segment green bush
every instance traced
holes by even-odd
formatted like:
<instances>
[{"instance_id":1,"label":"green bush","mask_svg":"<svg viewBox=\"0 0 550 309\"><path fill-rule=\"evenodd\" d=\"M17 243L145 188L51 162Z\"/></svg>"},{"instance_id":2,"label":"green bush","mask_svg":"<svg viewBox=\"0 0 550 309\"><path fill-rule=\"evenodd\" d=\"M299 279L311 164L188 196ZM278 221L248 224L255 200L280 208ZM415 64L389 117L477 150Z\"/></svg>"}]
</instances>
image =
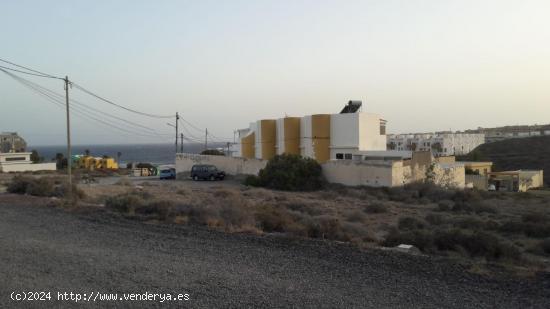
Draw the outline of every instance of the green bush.
<instances>
[{"instance_id":1,"label":"green bush","mask_svg":"<svg viewBox=\"0 0 550 309\"><path fill-rule=\"evenodd\" d=\"M143 199L137 195L129 193L123 195L117 196L112 196L107 198L104 206L108 209L114 210L119 212L123 212L127 213L134 214L136 209L143 207L145 203Z\"/></svg>"},{"instance_id":2,"label":"green bush","mask_svg":"<svg viewBox=\"0 0 550 309\"><path fill-rule=\"evenodd\" d=\"M36 179L32 179L28 184L26 189L26 193L30 195L37 196L53 196L54 194L54 188L55 190L54 183L50 179L44 178L40 178Z\"/></svg>"},{"instance_id":3,"label":"green bush","mask_svg":"<svg viewBox=\"0 0 550 309\"><path fill-rule=\"evenodd\" d=\"M371 214L384 213L388 212L387 206L382 203L375 202L368 205L364 208L364 211Z\"/></svg>"},{"instance_id":4,"label":"green bush","mask_svg":"<svg viewBox=\"0 0 550 309\"><path fill-rule=\"evenodd\" d=\"M7 190L8 192L18 194L26 194L35 196L52 197L66 197L68 185L66 182L55 181L55 179L46 177L36 178L17 175L8 183ZM74 198L79 199L84 198L84 192L73 185Z\"/></svg>"},{"instance_id":5,"label":"green bush","mask_svg":"<svg viewBox=\"0 0 550 309\"><path fill-rule=\"evenodd\" d=\"M216 149L208 149L201 152L201 155L209 155L224 156L225 154L223 152Z\"/></svg>"},{"instance_id":6,"label":"green bush","mask_svg":"<svg viewBox=\"0 0 550 309\"><path fill-rule=\"evenodd\" d=\"M423 229L425 226L424 222L420 220L413 217L403 217L399 219L398 224L398 228L401 230L410 230Z\"/></svg>"},{"instance_id":7,"label":"green bush","mask_svg":"<svg viewBox=\"0 0 550 309\"><path fill-rule=\"evenodd\" d=\"M443 211L449 211L453 209L455 203L451 200L440 200L438 204L438 210Z\"/></svg>"},{"instance_id":8,"label":"green bush","mask_svg":"<svg viewBox=\"0 0 550 309\"><path fill-rule=\"evenodd\" d=\"M529 237L537 238L541 238L550 237L550 222L536 222L538 223L531 222L527 222L507 221L499 227L499 231L507 233L515 233L517 234L522 233Z\"/></svg>"},{"instance_id":9,"label":"green bush","mask_svg":"<svg viewBox=\"0 0 550 309\"><path fill-rule=\"evenodd\" d=\"M483 229L487 226L485 226L485 222L482 220L472 216L467 216L469 217L458 218L454 220L453 225L460 228L467 229L472 229L474 230Z\"/></svg>"},{"instance_id":10,"label":"green bush","mask_svg":"<svg viewBox=\"0 0 550 309\"><path fill-rule=\"evenodd\" d=\"M521 252L515 246L501 241L495 236L489 233L481 231L477 231L473 233L463 231L459 229L450 229L434 233L434 243L438 250L460 251L460 248L464 249L471 257L483 257L494 260L499 259L509 259L516 260L521 257Z\"/></svg>"},{"instance_id":11,"label":"green bush","mask_svg":"<svg viewBox=\"0 0 550 309\"><path fill-rule=\"evenodd\" d=\"M287 210L280 208L276 208L269 205L263 205L257 210L256 215L256 220L263 231L270 232L287 232L291 226L296 225L294 218L289 214Z\"/></svg>"},{"instance_id":12,"label":"green bush","mask_svg":"<svg viewBox=\"0 0 550 309\"><path fill-rule=\"evenodd\" d=\"M445 220L444 219L442 215L438 214L431 213L427 215L426 214L425 220L432 225L439 225L443 224Z\"/></svg>"},{"instance_id":13,"label":"green bush","mask_svg":"<svg viewBox=\"0 0 550 309\"><path fill-rule=\"evenodd\" d=\"M9 193L22 194L26 194L28 185L34 180L32 178L26 177L17 175L19 176L16 176L8 183L7 190Z\"/></svg>"},{"instance_id":14,"label":"green bush","mask_svg":"<svg viewBox=\"0 0 550 309\"><path fill-rule=\"evenodd\" d=\"M298 155L292 155L285 154L276 156L269 161L264 169L260 170L259 176L256 183L260 186L278 190L293 191L311 191L321 189L325 184L325 180L322 174L322 168L318 162L310 158L304 158ZM250 177L249 181L256 182Z\"/></svg>"},{"instance_id":15,"label":"green bush","mask_svg":"<svg viewBox=\"0 0 550 309\"><path fill-rule=\"evenodd\" d=\"M243 183L244 185L249 186L257 187L261 186L259 177L255 175L249 175L244 179Z\"/></svg>"},{"instance_id":16,"label":"green bush","mask_svg":"<svg viewBox=\"0 0 550 309\"><path fill-rule=\"evenodd\" d=\"M68 182L63 182L56 186L54 190L53 195L57 197L68 197L68 192L69 186ZM77 185L73 183L72 186L72 198L75 199L82 199L86 196L84 191L80 189Z\"/></svg>"},{"instance_id":17,"label":"green bush","mask_svg":"<svg viewBox=\"0 0 550 309\"><path fill-rule=\"evenodd\" d=\"M136 214L153 215L162 220L167 220L175 214L175 206L172 201L164 200L159 200L146 203L137 200L131 201L126 200L126 202L134 203L135 211ZM128 209L128 206L122 208Z\"/></svg>"},{"instance_id":18,"label":"green bush","mask_svg":"<svg viewBox=\"0 0 550 309\"><path fill-rule=\"evenodd\" d=\"M542 213L532 212L533 213L529 213L522 216L522 221L526 223L545 223L550 221L550 219L547 214Z\"/></svg>"}]
</instances>

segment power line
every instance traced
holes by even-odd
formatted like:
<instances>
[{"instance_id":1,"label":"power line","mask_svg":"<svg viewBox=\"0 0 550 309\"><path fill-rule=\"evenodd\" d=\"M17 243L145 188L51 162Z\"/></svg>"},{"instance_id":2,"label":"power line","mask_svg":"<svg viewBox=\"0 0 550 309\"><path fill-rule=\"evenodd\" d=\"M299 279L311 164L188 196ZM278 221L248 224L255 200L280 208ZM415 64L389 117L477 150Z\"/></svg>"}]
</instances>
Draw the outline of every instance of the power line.
<instances>
[{"instance_id":1,"label":"power line","mask_svg":"<svg viewBox=\"0 0 550 309\"><path fill-rule=\"evenodd\" d=\"M82 110L73 106L73 110L76 115L87 120L92 120L101 123L105 125L130 134L140 136L149 137L162 138L159 134L155 135L149 134L145 134L138 132L132 131L126 128L121 127L97 118ZM43 90L39 88L32 85L22 78L17 76L2 69L0 69L2 71L22 84L28 88L43 96L49 101L55 104L59 107L63 109L65 105L60 98L57 98Z\"/></svg>"},{"instance_id":2,"label":"power line","mask_svg":"<svg viewBox=\"0 0 550 309\"><path fill-rule=\"evenodd\" d=\"M72 85L76 88L100 100L125 110L133 113L154 118L170 118L174 117L172 115L168 116L151 114L142 112L132 109L126 107L113 102L98 95L92 92L73 82L72 81Z\"/></svg>"},{"instance_id":3,"label":"power line","mask_svg":"<svg viewBox=\"0 0 550 309\"><path fill-rule=\"evenodd\" d=\"M86 109L104 116L110 117L117 120L122 121L136 127L143 128L151 132L149 133L160 134L156 130L146 126L133 122L123 118L118 117L102 111L98 109L94 108L74 99L70 99L71 102L75 103L75 105ZM54 91L33 82L20 77L16 77L23 80L32 85L56 96L62 98L64 96Z\"/></svg>"},{"instance_id":4,"label":"power line","mask_svg":"<svg viewBox=\"0 0 550 309\"><path fill-rule=\"evenodd\" d=\"M185 119L180 117L182 121L183 121L189 125L189 126L193 128L199 132L204 132L204 128L201 129L194 125L190 122Z\"/></svg>"},{"instance_id":5,"label":"power line","mask_svg":"<svg viewBox=\"0 0 550 309\"><path fill-rule=\"evenodd\" d=\"M73 82L67 82L76 88L102 101L112 105L130 112L144 116L155 118L172 118L172 115L168 116L145 113L123 106L96 94ZM16 72L33 76L66 80L63 78L59 77L26 67L0 58L0 61L31 72L28 72L4 66L0 66L0 69L10 70ZM72 99L70 101L78 105L79 104L84 108L100 113L104 115L127 123L131 125L149 130L155 133L157 132L155 130L139 124L134 123L125 119L121 118L105 113L87 105ZM27 80L24 80L28 83L32 83L36 87L38 87L48 92L60 97L65 97L57 93L32 82ZM204 130L195 125L183 118L181 120L197 131L202 133ZM231 140L230 138L221 138L211 133L207 135L212 137L214 141L223 142ZM184 128L188 134L196 139L199 139L189 132L184 125Z\"/></svg>"},{"instance_id":6,"label":"power line","mask_svg":"<svg viewBox=\"0 0 550 309\"><path fill-rule=\"evenodd\" d=\"M198 140L202 138L200 138L194 135L187 129L186 125L182 122L181 121L181 116L180 119L180 123L183 129L187 134L187 136L189 136L193 138Z\"/></svg>"},{"instance_id":7,"label":"power line","mask_svg":"<svg viewBox=\"0 0 550 309\"><path fill-rule=\"evenodd\" d=\"M215 138L211 140L218 142L222 142L224 143L233 139L229 138L222 138L218 137L210 132L209 131L208 136ZM180 116L180 120L181 120L194 129L198 132L201 132L201 134L206 131L203 129L201 129L196 126ZM186 131L191 135L192 135L187 129ZM181 125L186 129L184 124Z\"/></svg>"},{"instance_id":8,"label":"power line","mask_svg":"<svg viewBox=\"0 0 550 309\"><path fill-rule=\"evenodd\" d=\"M43 77L46 77L59 79L63 79L64 78L54 76L49 74L45 73L20 65L14 63L0 58L0 61L4 62L9 64L26 70L39 74ZM27 74L29 74L31 73L27 73L13 69L10 70L12 70ZM37 74L30 74L32 75L36 75Z\"/></svg>"},{"instance_id":9,"label":"power line","mask_svg":"<svg viewBox=\"0 0 550 309\"><path fill-rule=\"evenodd\" d=\"M41 77L48 78L59 79L61 78L46 75L42 75L28 72L23 71L11 68L3 66L0 66L0 68L17 72L24 74L26 74Z\"/></svg>"}]
</instances>

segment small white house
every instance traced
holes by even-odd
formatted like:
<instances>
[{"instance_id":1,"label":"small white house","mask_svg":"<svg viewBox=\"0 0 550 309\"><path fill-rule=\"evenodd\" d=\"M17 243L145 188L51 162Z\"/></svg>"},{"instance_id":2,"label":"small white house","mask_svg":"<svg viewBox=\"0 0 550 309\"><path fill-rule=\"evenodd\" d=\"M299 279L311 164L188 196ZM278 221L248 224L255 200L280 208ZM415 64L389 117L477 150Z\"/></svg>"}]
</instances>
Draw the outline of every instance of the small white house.
<instances>
[{"instance_id":1,"label":"small white house","mask_svg":"<svg viewBox=\"0 0 550 309\"><path fill-rule=\"evenodd\" d=\"M34 163L30 160L31 152L14 152L12 153L0 153L0 171L5 173L10 172L27 172L49 170L53 171L56 170L56 163Z\"/></svg>"}]
</instances>

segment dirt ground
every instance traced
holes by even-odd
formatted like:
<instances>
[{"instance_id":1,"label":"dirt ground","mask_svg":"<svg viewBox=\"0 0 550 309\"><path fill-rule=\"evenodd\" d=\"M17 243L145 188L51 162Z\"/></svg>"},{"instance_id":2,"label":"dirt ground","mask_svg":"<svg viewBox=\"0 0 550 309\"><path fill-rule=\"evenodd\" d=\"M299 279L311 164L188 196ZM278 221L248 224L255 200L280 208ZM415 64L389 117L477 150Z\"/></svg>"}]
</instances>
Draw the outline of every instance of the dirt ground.
<instances>
[{"instance_id":1,"label":"dirt ground","mask_svg":"<svg viewBox=\"0 0 550 309\"><path fill-rule=\"evenodd\" d=\"M435 237L442 231L459 229L468 233L482 232L491 237L485 246L492 246L492 242L500 242L502 246L493 254L509 254L500 258L501 262L520 272L550 271L550 253L545 253L549 243L550 224L543 221L550 216L550 195L545 191L535 191L525 194L513 194L497 195L461 194L457 197L452 194L433 192L427 195L415 190L391 190L360 188L330 187L323 191L311 192L284 192L244 186L240 179L231 178L223 181L160 180L156 177L133 177L110 175L103 177L96 177L94 182L79 181L79 188L85 192L85 199L79 202L81 206L104 208L107 200L113 197L134 195L139 196L147 203L158 201L170 202L177 209L190 208L196 212L210 209L200 223L214 229L229 232L248 232L254 234L285 233L292 236L327 239L349 242L360 248L379 247L383 245L395 245L396 241L418 245L423 251L453 258L469 255L461 249L445 251L435 250L431 247L421 248L426 233L434 233ZM160 220L187 225L192 219L188 210L186 214ZM0 174L0 192L6 188L1 183L7 184L14 174ZM386 244L389 235L397 232L398 237L394 243ZM231 218L221 218L219 212L234 212ZM486 254L473 258L484 265ZM541 222L523 222L525 216L536 219ZM456 207L475 207L475 209L454 211ZM31 175L35 177L51 177L51 175ZM402 221L409 224L402 229ZM265 228L266 220L271 227ZM510 254L508 247L515 248ZM63 174L54 176L63 179ZM151 217L151 222L160 221ZM518 259L517 250L521 255ZM211 212L218 212L215 216Z\"/></svg>"},{"instance_id":2,"label":"dirt ground","mask_svg":"<svg viewBox=\"0 0 550 309\"><path fill-rule=\"evenodd\" d=\"M464 265L442 258L410 255L374 249L361 250L354 246L328 241L292 239L275 235L259 235L220 232L200 226L168 224L149 224L89 207L67 210L47 206L52 199L8 194L2 194L0 200L0 307L7 308L50 307L157 308L183 307L190 308L297 308L547 308L550 304L550 276L527 278L489 277L469 273ZM93 293L188 293L191 299L183 303L163 303L152 301L88 301L76 304L70 301L16 302L9 299L13 291L51 291L55 296L57 292ZM266 195L261 189L252 194ZM303 194L301 198L308 199L308 194ZM89 193L96 196L91 187Z\"/></svg>"}]
</instances>

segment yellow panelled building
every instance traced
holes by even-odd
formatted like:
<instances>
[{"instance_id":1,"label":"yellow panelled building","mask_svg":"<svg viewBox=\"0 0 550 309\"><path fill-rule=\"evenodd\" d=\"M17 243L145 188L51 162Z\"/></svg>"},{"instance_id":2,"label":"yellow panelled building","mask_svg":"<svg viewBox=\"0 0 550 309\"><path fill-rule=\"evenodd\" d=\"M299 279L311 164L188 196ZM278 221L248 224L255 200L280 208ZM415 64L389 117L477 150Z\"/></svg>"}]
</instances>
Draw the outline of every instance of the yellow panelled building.
<instances>
[{"instance_id":1,"label":"yellow panelled building","mask_svg":"<svg viewBox=\"0 0 550 309\"><path fill-rule=\"evenodd\" d=\"M118 163L112 158L108 157L104 157L80 156L76 161L76 167L89 170L102 169L118 169Z\"/></svg>"}]
</instances>

